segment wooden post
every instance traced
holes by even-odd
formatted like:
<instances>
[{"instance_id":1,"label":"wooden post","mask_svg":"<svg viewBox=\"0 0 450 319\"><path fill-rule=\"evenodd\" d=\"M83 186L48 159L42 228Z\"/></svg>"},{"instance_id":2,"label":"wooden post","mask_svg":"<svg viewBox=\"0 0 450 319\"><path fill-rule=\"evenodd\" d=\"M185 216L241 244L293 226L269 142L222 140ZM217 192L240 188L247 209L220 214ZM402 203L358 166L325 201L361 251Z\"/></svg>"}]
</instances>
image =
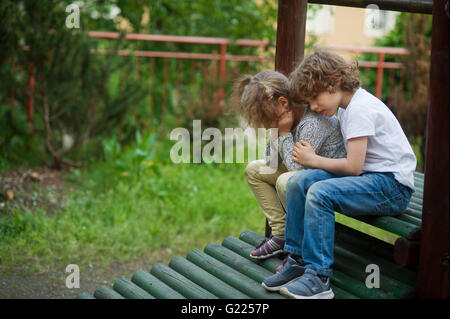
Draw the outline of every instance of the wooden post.
<instances>
[{"instance_id":1,"label":"wooden post","mask_svg":"<svg viewBox=\"0 0 450 319\"><path fill-rule=\"evenodd\" d=\"M449 298L449 292L449 96L448 92L449 84L449 31L448 0L434 0L433 10L431 56L429 101L427 121L426 152L422 225L422 233L420 245L419 268L419 281L418 298Z\"/></svg>"},{"instance_id":2,"label":"wooden post","mask_svg":"<svg viewBox=\"0 0 450 319\"><path fill-rule=\"evenodd\" d=\"M294 70L296 66L304 58L305 39L307 8L307 0L279 0L278 5L277 28L276 53L275 60L275 70L284 74L287 76ZM266 237L270 237L271 229L266 219L266 226L265 233Z\"/></svg>"},{"instance_id":3,"label":"wooden post","mask_svg":"<svg viewBox=\"0 0 450 319\"><path fill-rule=\"evenodd\" d=\"M295 67L304 57L307 4L307 0L279 0L278 5L277 32L276 49L275 66L275 70L279 71L287 76L293 71Z\"/></svg>"}]
</instances>

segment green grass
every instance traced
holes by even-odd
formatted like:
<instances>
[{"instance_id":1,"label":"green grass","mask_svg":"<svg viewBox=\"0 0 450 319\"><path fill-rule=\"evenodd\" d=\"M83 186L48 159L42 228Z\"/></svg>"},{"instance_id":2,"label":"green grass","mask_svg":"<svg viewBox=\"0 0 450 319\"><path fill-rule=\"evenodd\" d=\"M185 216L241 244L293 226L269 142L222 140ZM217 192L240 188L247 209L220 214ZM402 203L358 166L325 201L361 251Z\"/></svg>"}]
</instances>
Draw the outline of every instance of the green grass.
<instances>
[{"instance_id":1,"label":"green grass","mask_svg":"<svg viewBox=\"0 0 450 319\"><path fill-rule=\"evenodd\" d=\"M106 266L113 261L124 261L137 258L149 258L159 251L171 254L186 254L190 249L197 248L201 249L211 241L220 242L229 235L238 236L245 228L263 232L264 226L264 218L244 178L244 164L174 164L168 163L159 165L160 177L150 170L143 170L139 180L135 180L126 173L112 173L109 163L100 163L84 171L76 171L68 177L73 182L65 191L68 197L64 208L47 215L44 208L32 210L21 208L0 216L0 254L4 267L25 264L32 264L35 271L48 271L65 266L70 263L86 264L94 261Z\"/></svg>"}]
</instances>

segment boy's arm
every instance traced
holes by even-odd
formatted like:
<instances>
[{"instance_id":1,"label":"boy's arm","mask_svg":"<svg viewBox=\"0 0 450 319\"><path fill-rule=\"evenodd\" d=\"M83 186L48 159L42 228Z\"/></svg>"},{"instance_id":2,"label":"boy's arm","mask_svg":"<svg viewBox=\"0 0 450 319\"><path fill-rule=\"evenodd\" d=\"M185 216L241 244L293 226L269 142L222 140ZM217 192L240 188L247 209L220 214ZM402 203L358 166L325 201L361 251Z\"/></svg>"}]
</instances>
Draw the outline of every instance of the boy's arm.
<instances>
[{"instance_id":1,"label":"boy's arm","mask_svg":"<svg viewBox=\"0 0 450 319\"><path fill-rule=\"evenodd\" d=\"M300 164L313 168L319 168L335 174L357 176L361 174L365 159L367 146L367 136L348 139L347 154L347 158L332 159L316 155L312 147L306 141L297 142L294 147L293 154L293 160Z\"/></svg>"}]
</instances>

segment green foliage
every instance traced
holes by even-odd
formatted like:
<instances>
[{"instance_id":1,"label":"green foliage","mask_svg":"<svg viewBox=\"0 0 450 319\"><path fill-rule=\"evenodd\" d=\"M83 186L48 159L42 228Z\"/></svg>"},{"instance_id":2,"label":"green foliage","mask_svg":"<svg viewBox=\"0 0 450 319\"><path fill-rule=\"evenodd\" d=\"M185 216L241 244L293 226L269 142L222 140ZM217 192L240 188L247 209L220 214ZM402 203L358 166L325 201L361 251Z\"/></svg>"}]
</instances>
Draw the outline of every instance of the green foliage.
<instances>
[{"instance_id":1,"label":"green foliage","mask_svg":"<svg viewBox=\"0 0 450 319\"><path fill-rule=\"evenodd\" d=\"M112 167L116 173L126 177L130 176L136 182L140 180L142 171L146 169L150 169L158 176L160 176L160 171L157 164L155 162L155 135L149 132L142 136L139 130L136 133L136 140L134 145L127 148L124 151L114 135L113 137L103 141L103 145L104 155L106 162L112 164Z\"/></svg>"},{"instance_id":2,"label":"green foliage","mask_svg":"<svg viewBox=\"0 0 450 319\"><path fill-rule=\"evenodd\" d=\"M141 25L141 19L144 12L144 2L138 4L123 0L118 0L117 5L122 9L122 15L130 21L134 29L140 32L161 34L221 37L236 39L244 38L249 39L274 39L275 33L274 26L277 18L275 2L265 2L259 6L255 1L228 0L228 1L212 0L185 1L155 0L150 2L150 25Z\"/></svg>"},{"instance_id":3,"label":"green foliage","mask_svg":"<svg viewBox=\"0 0 450 319\"><path fill-rule=\"evenodd\" d=\"M419 171L423 170L423 161L425 157L425 136L426 116L428 100L429 74L429 57L431 38L432 19L430 15L405 13L401 13L397 18L395 28L389 33L375 42L375 46L406 47L411 53L407 55L385 55L385 61L403 63L404 70L395 70L391 80L389 79L391 71L385 70L383 78L382 100L386 102L399 120L414 150L418 163L417 167ZM367 69L362 71L362 84L371 91L375 91L376 77L376 69ZM360 59L376 61L378 56L372 54L364 54Z\"/></svg>"},{"instance_id":4,"label":"green foliage","mask_svg":"<svg viewBox=\"0 0 450 319\"><path fill-rule=\"evenodd\" d=\"M67 15L65 8L72 1L59 1L55 3L43 0L24 0L20 1L2 1L0 8L2 23L0 27L0 39L7 49L1 52L0 81L0 106L5 107L10 106L10 111L3 111L8 117L20 115L20 121L0 127L0 131L5 138L0 141L2 151L2 162L7 163L14 158L13 154L22 154L25 150L30 151L30 139L33 139L33 157L44 163L56 166L77 164L81 161L89 161L100 154L102 140L115 134L119 143L131 142L136 129L145 132L150 130L157 134L166 134L169 127L180 126L188 127L193 119L202 119L206 125L218 127L236 125L235 116L219 112L218 97L219 80L217 62L194 60L154 59L117 56L114 52L120 49L138 50L218 53L219 46L139 41L105 40L88 38L84 32L88 30L118 31L118 21L129 21L133 32L222 37L233 39L243 38L275 40L276 2L265 2L258 5L254 2L230 1L108 1L78 2L80 9L81 29L76 32L63 26ZM232 81L238 73L254 73L263 68L262 64L242 62L227 62L227 72L222 81L226 92L230 92ZM16 126L28 126L25 120L28 96L33 96L35 109L32 134L27 130L16 130ZM248 55L261 55L257 48L229 45L226 53ZM28 75L34 73L36 85L33 91L27 90ZM108 55L90 53L99 49L110 51ZM144 15L150 13L150 23L142 24ZM71 147L63 146L68 137L74 142ZM116 18L112 13L115 9L118 14ZM225 103L230 94L225 93ZM23 50L24 45L32 50Z\"/></svg>"},{"instance_id":5,"label":"green foliage","mask_svg":"<svg viewBox=\"0 0 450 319\"><path fill-rule=\"evenodd\" d=\"M5 34L16 33L16 37L10 36L18 43L11 43L11 47L15 49L6 58L6 63L1 66L2 84L0 94L0 103L5 104L11 100L11 92L14 92L15 103L10 105L11 116L20 112L26 114L27 100L30 95L34 101L35 117L33 123L33 135L40 137L35 142L41 144L41 151L47 151L51 157L53 166L57 167L87 158L93 154L86 151L92 138L106 136L120 130L123 140L134 130L134 123L129 121L137 102L142 99L144 92L142 84L133 76L127 77L125 81L112 83L108 80L117 72L134 75L135 64L132 57L125 59L116 54L121 41L117 41L112 45L107 46L92 39L82 32L77 32L65 27L65 7L70 2L62 1L55 3L41 0L33 1L9 2L9 6L2 6L2 15L15 10L20 13L21 19L10 21ZM3 135L10 136L14 134L24 140L31 134L16 130L10 125L1 128ZM29 75L34 75L35 85L31 91L27 84ZM11 149L11 140L2 140L0 146ZM100 49L110 50L110 54L95 54L91 52ZM24 44L30 49L24 50Z\"/></svg>"},{"instance_id":6,"label":"green foliage","mask_svg":"<svg viewBox=\"0 0 450 319\"><path fill-rule=\"evenodd\" d=\"M384 36L375 40L374 46L395 47L404 47L413 51L416 49L410 46L407 40L407 26L411 24L412 19L416 18L421 15L409 13L400 13L396 19L395 27L390 32ZM375 91L376 79L376 69L368 68L362 71L362 82L367 89L373 92ZM389 72L385 70L383 78L382 100L387 101L388 93L392 88L389 83ZM398 55L392 55L389 54L385 55L385 62L405 62L405 57ZM425 29L420 31L422 35L431 40L431 18L429 18ZM360 60L367 61L377 61L378 54L365 53L361 55ZM394 83L399 83L401 80L401 71L396 69L394 76ZM410 88L406 82L405 93L409 92Z\"/></svg>"}]
</instances>

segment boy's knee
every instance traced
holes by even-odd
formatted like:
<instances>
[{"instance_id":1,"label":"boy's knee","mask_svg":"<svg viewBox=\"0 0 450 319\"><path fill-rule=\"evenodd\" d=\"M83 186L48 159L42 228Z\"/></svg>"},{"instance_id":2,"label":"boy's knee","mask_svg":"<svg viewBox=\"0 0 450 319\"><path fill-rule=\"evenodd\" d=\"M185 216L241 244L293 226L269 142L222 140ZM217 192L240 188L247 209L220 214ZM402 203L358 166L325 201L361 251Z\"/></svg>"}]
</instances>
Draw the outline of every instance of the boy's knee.
<instances>
[{"instance_id":1,"label":"boy's knee","mask_svg":"<svg viewBox=\"0 0 450 319\"><path fill-rule=\"evenodd\" d=\"M298 191L302 189L304 174L305 176L305 171L299 170L301 171L298 171L292 176L287 180L286 185L286 192Z\"/></svg>"},{"instance_id":2,"label":"boy's knee","mask_svg":"<svg viewBox=\"0 0 450 319\"><path fill-rule=\"evenodd\" d=\"M288 192L290 193L299 191L300 189L298 182L298 180L295 175L289 178L286 183L286 187L285 189L287 194Z\"/></svg>"},{"instance_id":3,"label":"boy's knee","mask_svg":"<svg viewBox=\"0 0 450 319\"><path fill-rule=\"evenodd\" d=\"M307 202L313 203L317 203L322 204L330 200L330 194L328 191L328 186L326 182L327 181L318 181L310 186L307 192L306 199Z\"/></svg>"}]
</instances>

